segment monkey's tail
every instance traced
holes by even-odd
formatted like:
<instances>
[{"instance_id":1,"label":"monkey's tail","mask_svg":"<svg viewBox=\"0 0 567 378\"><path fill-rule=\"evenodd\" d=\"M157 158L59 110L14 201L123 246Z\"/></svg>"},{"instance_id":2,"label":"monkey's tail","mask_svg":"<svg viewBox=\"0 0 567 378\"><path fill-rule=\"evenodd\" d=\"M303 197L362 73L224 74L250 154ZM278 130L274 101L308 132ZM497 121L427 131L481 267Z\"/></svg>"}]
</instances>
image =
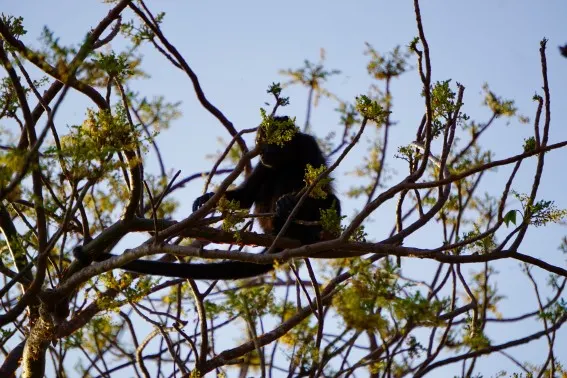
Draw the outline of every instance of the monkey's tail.
<instances>
[{"instance_id":1,"label":"monkey's tail","mask_svg":"<svg viewBox=\"0 0 567 378\"><path fill-rule=\"evenodd\" d=\"M142 260L135 260L124 265L121 268L128 271L142 274L155 275L178 278L183 278L201 280L220 280L250 278L264 274L274 269L273 264L258 264L243 262L231 261L227 262L198 264L188 263L178 263L154 261Z\"/></svg>"}]
</instances>

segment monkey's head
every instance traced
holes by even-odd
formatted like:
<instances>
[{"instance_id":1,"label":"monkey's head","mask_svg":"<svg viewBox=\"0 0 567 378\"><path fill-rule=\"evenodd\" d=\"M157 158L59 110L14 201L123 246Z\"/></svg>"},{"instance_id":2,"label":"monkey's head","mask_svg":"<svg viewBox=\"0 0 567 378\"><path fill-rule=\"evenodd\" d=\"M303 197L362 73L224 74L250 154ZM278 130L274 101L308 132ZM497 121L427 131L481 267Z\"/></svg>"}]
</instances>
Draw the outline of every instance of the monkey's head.
<instances>
[{"instance_id":1,"label":"monkey's head","mask_svg":"<svg viewBox=\"0 0 567 378\"><path fill-rule=\"evenodd\" d=\"M256 142L261 146L260 157L261 163L265 166L272 168L277 168L286 165L292 164L296 161L301 160L300 154L301 154L298 135L299 131L293 119L287 116L278 116L276 117L267 117L259 127L256 139Z\"/></svg>"}]
</instances>

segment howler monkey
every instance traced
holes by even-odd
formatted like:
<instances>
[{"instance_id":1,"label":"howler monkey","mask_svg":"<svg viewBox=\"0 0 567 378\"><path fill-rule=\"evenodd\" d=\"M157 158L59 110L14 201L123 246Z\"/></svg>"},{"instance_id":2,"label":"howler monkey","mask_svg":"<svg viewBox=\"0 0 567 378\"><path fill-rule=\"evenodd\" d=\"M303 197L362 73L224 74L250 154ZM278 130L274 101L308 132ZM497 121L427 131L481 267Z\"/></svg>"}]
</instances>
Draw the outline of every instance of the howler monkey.
<instances>
[{"instance_id":1,"label":"howler monkey","mask_svg":"<svg viewBox=\"0 0 567 378\"><path fill-rule=\"evenodd\" d=\"M255 213L275 213L273 217L260 218L259 223L265 232L276 235L282 228L297 203L297 194L306 186L304 181L307 165L317 168L326 165L326 161L315 139L310 135L299 132L291 119L286 116L272 118L266 125L260 125L257 136L257 143L260 143L260 160L248 178L239 186L232 190L227 190L223 195L229 200L238 201L241 208L250 208L255 204ZM273 269L272 264L258 264L233 261L203 264L162 262L146 260L137 260L121 266L124 270L145 274L195 279L237 279L258 276ZM340 203L331 185L327 183L322 188L326 195L324 199L307 197L294 218L303 222L291 222L284 235L308 244L321 240L322 228L319 223L321 210L335 208L340 216ZM195 211L207 202L215 193L207 193L197 198L192 205ZM270 142L268 134L273 133L287 136L288 141L282 143L282 139ZM269 130L274 124L288 125L287 129ZM109 258L108 254L95 259L102 260Z\"/></svg>"}]
</instances>

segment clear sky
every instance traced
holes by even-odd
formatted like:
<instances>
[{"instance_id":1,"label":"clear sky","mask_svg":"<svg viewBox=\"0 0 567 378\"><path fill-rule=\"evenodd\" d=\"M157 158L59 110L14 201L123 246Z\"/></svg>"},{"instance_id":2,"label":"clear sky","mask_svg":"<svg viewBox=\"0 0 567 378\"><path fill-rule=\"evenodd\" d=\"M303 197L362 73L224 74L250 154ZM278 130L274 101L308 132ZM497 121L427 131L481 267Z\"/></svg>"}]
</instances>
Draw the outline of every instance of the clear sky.
<instances>
[{"instance_id":1,"label":"clear sky","mask_svg":"<svg viewBox=\"0 0 567 378\"><path fill-rule=\"evenodd\" d=\"M326 68L342 70L342 74L330 79L325 87L350 102L357 94L366 93L371 82L366 72L365 41L381 52L387 52L397 45L406 46L417 34L412 1L284 1L183 1L161 0L147 3L153 11L166 11L163 30L198 75L207 97L240 129L258 125L260 107L270 100L265 91L271 82L285 80L277 71L302 66L304 58L317 62L320 48L326 49ZM559 55L557 46L567 43L567 0L526 1L511 0L451 1L423 0L421 6L425 32L431 49L433 81L450 79L465 85L464 111L480 123L487 120L490 114L482 105L482 86L486 81L498 95L515 100L520 112L533 119L536 107L532 100L534 93L542 93L539 41L548 37L548 65L552 102L551 142L567 140L567 60ZM207 169L212 164L203 155L225 148L217 142L217 136L229 140L222 126L199 105L189 79L161 56L147 47L143 66L152 79L136 82L133 88L148 96L165 95L169 101L182 101L183 117L158 137L166 165L171 169L181 169L184 175ZM0 0L2 13L22 16L28 33L23 39L29 46L39 46L37 39L44 24L48 25L64 44L79 44L87 31L107 13L108 5L89 0L78 1ZM411 142L424 109L417 72L413 70L393 83L394 108L392 118L399 123L392 129L392 142L395 147ZM519 264L512 262L493 263L503 278L497 284L508 297L501 310L507 317L537 308L530 284L519 272ZM496 159L519 153L524 139L532 134L532 126L501 120L480 142L493 150ZM556 201L558 207L567 208L565 166L567 151L555 151L547 157L540 198ZM567 232L561 225L529 231L523 252L565 266L565 258L556 251L561 238ZM333 102L324 99L313 113L312 122L315 132L323 135L332 130L339 131ZM57 116L59 126L82 122L86 101L71 96ZM378 240L391 230L391 205L385 205L368 225L370 237ZM305 119L306 91L291 87L285 94L291 96L291 105L286 112L297 117L300 125ZM547 352L543 341L511 351L517 358L541 364ZM488 378L504 368L518 372L508 361L497 356L478 360L480 370ZM196 182L177 195L183 203L178 218L188 215L192 201L202 188L202 182ZM503 168L488 175L484 189L496 196L501 193L501 184L509 169ZM529 332L523 329L508 327L489 333L495 344ZM518 192L526 192L531 184L534 162L526 164L514 187ZM438 245L439 239L420 234L405 244L421 247ZM361 145L345 162L344 171L358 162L367 150ZM412 274L432 265L422 261L404 262L403 267ZM353 180L339 172L335 176L340 191L345 192ZM347 216L362 207L362 203L344 199ZM563 328L558 337L557 350L567 350L567 331ZM393 156L394 149L386 162L400 174L406 171ZM538 270L535 275L543 281L546 274ZM525 329L540 330L542 325L536 324ZM155 162L149 161L149 167L157 172ZM460 374L459 370L450 370L446 374ZM469 265L464 271L474 271Z\"/></svg>"}]
</instances>

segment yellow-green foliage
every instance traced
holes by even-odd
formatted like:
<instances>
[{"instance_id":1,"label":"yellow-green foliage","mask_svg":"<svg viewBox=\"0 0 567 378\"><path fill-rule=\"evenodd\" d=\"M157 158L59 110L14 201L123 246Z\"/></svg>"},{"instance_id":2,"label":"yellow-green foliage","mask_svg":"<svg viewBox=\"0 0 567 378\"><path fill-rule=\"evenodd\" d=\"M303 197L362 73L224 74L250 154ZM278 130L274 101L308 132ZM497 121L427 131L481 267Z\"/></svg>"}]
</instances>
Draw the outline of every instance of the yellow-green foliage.
<instances>
[{"instance_id":1,"label":"yellow-green foliage","mask_svg":"<svg viewBox=\"0 0 567 378\"><path fill-rule=\"evenodd\" d=\"M350 241L362 242L366 242L366 238L368 235L365 231L365 227L366 226L362 225L358 227L357 227L354 232L350 235L349 240Z\"/></svg>"},{"instance_id":2,"label":"yellow-green foliage","mask_svg":"<svg viewBox=\"0 0 567 378\"><path fill-rule=\"evenodd\" d=\"M274 301L273 291L271 286L264 286L260 287L255 287L242 289L237 292L228 291L226 294L228 299L227 303L230 307L228 310L229 316L233 316L240 313L248 314L252 317L258 317L267 314L269 310L273 305Z\"/></svg>"},{"instance_id":3,"label":"yellow-green foliage","mask_svg":"<svg viewBox=\"0 0 567 378\"><path fill-rule=\"evenodd\" d=\"M320 209L320 219L323 230L329 233L334 236L338 236L342 233L341 223L341 219L345 217L340 217L335 208L328 209Z\"/></svg>"},{"instance_id":4,"label":"yellow-green foliage","mask_svg":"<svg viewBox=\"0 0 567 378\"><path fill-rule=\"evenodd\" d=\"M118 55L114 52L112 50L109 54L99 52L97 57L94 61L97 66L109 76L118 80L123 81L127 79L133 75L132 68L137 65L138 62L130 62L125 54Z\"/></svg>"},{"instance_id":5,"label":"yellow-green foliage","mask_svg":"<svg viewBox=\"0 0 567 378\"><path fill-rule=\"evenodd\" d=\"M361 95L356 98L356 108L359 113L364 117L369 120L376 122L378 124L384 123L386 117L389 113L389 111L384 110L381 105L379 105L377 101L371 100L367 95Z\"/></svg>"},{"instance_id":6,"label":"yellow-green foliage","mask_svg":"<svg viewBox=\"0 0 567 378\"><path fill-rule=\"evenodd\" d=\"M103 173L119 168L120 163L108 161L108 157L113 153L125 150L135 150L138 146L139 133L131 128L126 119L123 109L119 108L114 115L107 111L102 110L97 112L88 109L85 121L80 125L71 127L71 132L61 138L61 150L59 155L53 147L45 152L57 155L63 158L72 176L77 179L88 178L94 178Z\"/></svg>"},{"instance_id":7,"label":"yellow-green foliage","mask_svg":"<svg viewBox=\"0 0 567 378\"><path fill-rule=\"evenodd\" d=\"M159 200L155 197L159 194L166 188L171 178L169 177L164 177L160 175L154 175L148 172L144 172L144 179L145 183L149 186L150 190L154 196L154 201ZM159 207L156 212L156 218L161 219L167 218L172 216L174 211L178 208L180 202L171 196L167 196L159 203ZM147 216L151 218L151 205L148 208Z\"/></svg>"},{"instance_id":8,"label":"yellow-green foliage","mask_svg":"<svg viewBox=\"0 0 567 378\"><path fill-rule=\"evenodd\" d=\"M456 109L457 104L455 102L456 93L451 89L450 85L451 79L436 82L432 87L430 91L431 93L431 103L433 114L434 119L438 119L441 118L445 120L449 119L452 114Z\"/></svg>"},{"instance_id":9,"label":"yellow-green foliage","mask_svg":"<svg viewBox=\"0 0 567 378\"><path fill-rule=\"evenodd\" d=\"M23 26L23 17L17 17L10 15L5 15L3 12L0 16L0 19L6 26L8 28L9 34L17 36L22 36L26 34L27 30ZM9 49L9 51L12 51L9 44L6 43L4 48Z\"/></svg>"},{"instance_id":10,"label":"yellow-green foliage","mask_svg":"<svg viewBox=\"0 0 567 378\"><path fill-rule=\"evenodd\" d=\"M367 49L364 54L370 56L370 61L367 65L367 72L373 77L378 80L384 80L400 76L407 70L409 53L406 51L401 51L400 46L396 46L392 51L386 54L382 54L377 51L368 43L366 43Z\"/></svg>"},{"instance_id":11,"label":"yellow-green foliage","mask_svg":"<svg viewBox=\"0 0 567 378\"><path fill-rule=\"evenodd\" d=\"M217 209L222 213L223 217L223 222L221 226L222 230L230 232L234 231L236 239L239 240L239 231L240 231L237 227L237 225L243 222L245 218L249 213L247 209L240 209L239 201L229 201L224 197L222 197L217 204Z\"/></svg>"},{"instance_id":12,"label":"yellow-green foliage","mask_svg":"<svg viewBox=\"0 0 567 378\"><path fill-rule=\"evenodd\" d=\"M536 143L536 141L534 137L530 137L525 139L524 138L524 143L523 148L524 152L530 152L535 150L537 146Z\"/></svg>"},{"instance_id":13,"label":"yellow-green foliage","mask_svg":"<svg viewBox=\"0 0 567 378\"><path fill-rule=\"evenodd\" d=\"M394 316L398 319L406 321L410 321L416 324L431 326L441 325L444 323L438 320L438 314L447 309L448 309L449 300L439 300L426 298L418 290L412 294L404 298L397 298L391 303Z\"/></svg>"},{"instance_id":14,"label":"yellow-green foliage","mask_svg":"<svg viewBox=\"0 0 567 378\"><path fill-rule=\"evenodd\" d=\"M485 97L484 104L488 106L497 116L503 115L509 117L513 117L516 113L517 109L514 105L514 100L506 100L501 98L497 96L494 92L490 91L488 84L484 84L483 89L485 92Z\"/></svg>"},{"instance_id":15,"label":"yellow-green foliage","mask_svg":"<svg viewBox=\"0 0 567 378\"><path fill-rule=\"evenodd\" d=\"M260 109L262 118L258 134L258 143L274 144L282 147L285 143L290 141L299 130L295 123L295 118L290 118L284 121L275 119L274 117L268 115L264 109Z\"/></svg>"},{"instance_id":16,"label":"yellow-green foliage","mask_svg":"<svg viewBox=\"0 0 567 378\"><path fill-rule=\"evenodd\" d=\"M121 329L119 325L113 323L110 316L96 316L88 324L88 331L83 336L81 344L81 347L95 356L100 351L106 349L108 345L114 341Z\"/></svg>"},{"instance_id":17,"label":"yellow-green foliage","mask_svg":"<svg viewBox=\"0 0 567 378\"><path fill-rule=\"evenodd\" d=\"M313 188L309 195L310 197L318 199L323 199L327 198L327 189L332 180L329 176L321 178ZM316 168L309 164L306 164L306 171L304 180L307 186L312 186L318 176L322 174L327 168L323 165L319 166L321 167Z\"/></svg>"},{"instance_id":18,"label":"yellow-green foliage","mask_svg":"<svg viewBox=\"0 0 567 378\"><path fill-rule=\"evenodd\" d=\"M431 87L429 93L430 93L431 105L433 115L432 124L432 133L433 137L438 137L445 128L446 124L456 118L455 122L462 123L470 118L465 114L460 112L455 115L455 112L460 108L461 104L457 102L456 92L450 86L451 79L443 81L438 81L433 85ZM425 96L425 91L423 91L421 96Z\"/></svg>"},{"instance_id":19,"label":"yellow-green foliage","mask_svg":"<svg viewBox=\"0 0 567 378\"><path fill-rule=\"evenodd\" d=\"M465 326L463 330L465 333L463 337L462 341L464 345L469 347L473 350L477 350L485 348L490 346L490 340L484 333L482 329L479 324L474 324L474 320L470 317L469 317Z\"/></svg>"},{"instance_id":20,"label":"yellow-green foliage","mask_svg":"<svg viewBox=\"0 0 567 378\"><path fill-rule=\"evenodd\" d=\"M344 127L347 130L351 129L355 125L360 124L361 120L355 106L353 104L341 101L339 101L339 106L335 109L340 115L340 125Z\"/></svg>"},{"instance_id":21,"label":"yellow-green foliage","mask_svg":"<svg viewBox=\"0 0 567 378\"><path fill-rule=\"evenodd\" d=\"M305 368L305 370L309 369L319 359L319 352L315 347L315 343L317 331L317 324L311 321L307 318L294 327L279 339L282 343L291 347L295 347L294 360L294 364Z\"/></svg>"},{"instance_id":22,"label":"yellow-green foliage","mask_svg":"<svg viewBox=\"0 0 567 378\"><path fill-rule=\"evenodd\" d=\"M99 307L106 310L117 310L126 303L135 303L145 298L150 293L152 288L156 284L156 279L148 276L143 276L134 281L132 274L128 273L122 274L119 279L116 279L113 272L108 272L99 276L106 288L119 291L124 297L114 297L111 299L106 299L100 296L97 300Z\"/></svg>"},{"instance_id":23,"label":"yellow-green foliage","mask_svg":"<svg viewBox=\"0 0 567 378\"><path fill-rule=\"evenodd\" d=\"M534 203L530 200L529 196L515 192L513 194L522 204L525 221L528 221L528 223L537 227L544 226L548 223L557 223L563 220L567 215L567 209L559 209L552 200L540 200Z\"/></svg>"},{"instance_id":24,"label":"yellow-green foliage","mask_svg":"<svg viewBox=\"0 0 567 378\"><path fill-rule=\"evenodd\" d=\"M472 253L486 254L492 251L496 244L495 235L491 234L487 236L476 241L472 243L468 243L464 248ZM463 240L471 240L479 236L482 233L477 224L473 224L474 231L471 231L463 235Z\"/></svg>"},{"instance_id":25,"label":"yellow-green foliage","mask_svg":"<svg viewBox=\"0 0 567 378\"><path fill-rule=\"evenodd\" d=\"M0 187L5 188L8 184L14 173L20 172L24 167L25 162L26 164L26 152L19 149L15 149L0 153Z\"/></svg>"},{"instance_id":26,"label":"yellow-green foliage","mask_svg":"<svg viewBox=\"0 0 567 378\"><path fill-rule=\"evenodd\" d=\"M324 65L325 57L325 49L320 49L320 62L315 63L305 59L303 67L296 69L281 70L279 73L291 79L286 84L295 84L307 87L313 95L313 106L317 107L320 97L336 98L336 96L329 91L323 88L323 84L327 81L329 77L340 74L341 71L336 69L330 70L325 69Z\"/></svg>"},{"instance_id":27,"label":"yellow-green foliage","mask_svg":"<svg viewBox=\"0 0 567 378\"><path fill-rule=\"evenodd\" d=\"M320 220L323 230L329 233L333 236L337 237L347 228L341 225L341 221L347 217L345 216L340 216L337 212L336 208L333 207L329 209L320 210ZM366 238L367 234L365 231L365 227L362 225L357 227L353 233L349 237L348 241L366 242Z\"/></svg>"},{"instance_id":28,"label":"yellow-green foliage","mask_svg":"<svg viewBox=\"0 0 567 378\"><path fill-rule=\"evenodd\" d=\"M384 336L389 332L390 316L399 324L410 323L417 325L432 326L439 325L438 314L448 309L449 301L446 299L438 300L426 298L418 290L411 290L412 284L402 284L395 273L396 268L386 259L381 267L376 267L363 260L358 260L352 269L355 274L349 285L345 286L334 299L333 303L338 313L349 327L362 331L378 332Z\"/></svg>"},{"instance_id":29,"label":"yellow-green foliage","mask_svg":"<svg viewBox=\"0 0 567 378\"><path fill-rule=\"evenodd\" d=\"M352 269L355 275L351 282L341 290L339 294L334 297L333 303L338 313L347 325L358 330L365 330L375 332L386 332L388 328L388 320L384 318L378 310L382 306L387 305L387 299L391 299L394 294L393 290L396 285L396 279L386 271L382 271L363 260L355 260Z\"/></svg>"}]
</instances>

